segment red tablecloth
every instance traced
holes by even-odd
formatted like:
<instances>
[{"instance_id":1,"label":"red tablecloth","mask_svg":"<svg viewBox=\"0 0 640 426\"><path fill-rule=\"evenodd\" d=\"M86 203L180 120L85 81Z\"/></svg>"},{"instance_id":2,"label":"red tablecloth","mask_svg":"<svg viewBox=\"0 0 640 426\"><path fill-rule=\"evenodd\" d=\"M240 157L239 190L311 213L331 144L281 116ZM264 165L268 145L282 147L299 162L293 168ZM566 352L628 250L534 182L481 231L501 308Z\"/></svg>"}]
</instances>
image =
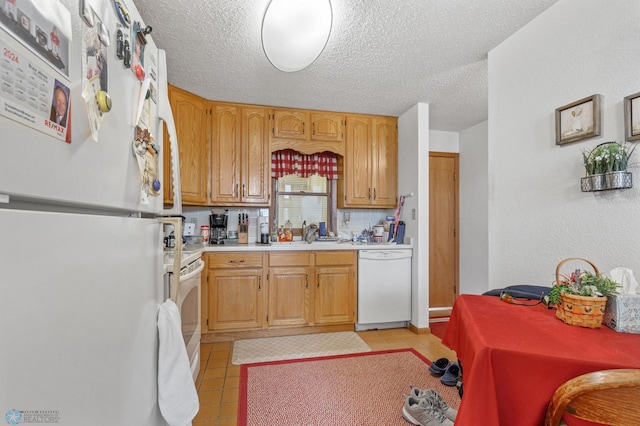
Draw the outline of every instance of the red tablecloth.
<instances>
[{"instance_id":1,"label":"red tablecloth","mask_svg":"<svg viewBox=\"0 0 640 426\"><path fill-rule=\"evenodd\" d=\"M640 335L616 332L605 326L598 329L591 329L568 325L557 318L555 310L549 310L542 304L530 307L504 303L498 297L469 295L461 295L455 302L442 342L455 351L462 366L464 393L455 426L471 425L542 426L549 401L556 388L569 379L592 371L617 368L640 368Z\"/></svg>"}]
</instances>

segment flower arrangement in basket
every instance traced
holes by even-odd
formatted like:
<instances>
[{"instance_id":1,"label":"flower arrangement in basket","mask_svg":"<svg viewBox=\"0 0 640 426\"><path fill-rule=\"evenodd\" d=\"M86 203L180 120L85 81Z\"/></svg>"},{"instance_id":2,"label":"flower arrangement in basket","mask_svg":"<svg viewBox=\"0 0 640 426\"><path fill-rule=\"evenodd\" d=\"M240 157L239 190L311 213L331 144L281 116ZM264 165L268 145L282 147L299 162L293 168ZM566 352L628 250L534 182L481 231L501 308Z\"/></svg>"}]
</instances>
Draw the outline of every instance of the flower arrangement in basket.
<instances>
[{"instance_id":1,"label":"flower arrangement in basket","mask_svg":"<svg viewBox=\"0 0 640 426\"><path fill-rule=\"evenodd\" d=\"M582 178L582 187L583 191L594 191L610 189L627 188L631 187L632 183L632 175L627 170L630 158L637 146L624 143L622 144L615 141L611 141L600 144L589 150L583 150L583 157L586 177Z\"/></svg>"},{"instance_id":2,"label":"flower arrangement in basket","mask_svg":"<svg viewBox=\"0 0 640 426\"><path fill-rule=\"evenodd\" d=\"M555 315L567 324L599 329L602 323L607 297L617 293L618 284L610 279L600 274L599 270L591 261L580 258L568 258L558 264L556 270L556 280L550 292L549 297L550 302L556 304L557 311ZM594 272L576 270L568 276L560 273L561 267L569 261L583 261L587 263L593 268Z\"/></svg>"}]
</instances>

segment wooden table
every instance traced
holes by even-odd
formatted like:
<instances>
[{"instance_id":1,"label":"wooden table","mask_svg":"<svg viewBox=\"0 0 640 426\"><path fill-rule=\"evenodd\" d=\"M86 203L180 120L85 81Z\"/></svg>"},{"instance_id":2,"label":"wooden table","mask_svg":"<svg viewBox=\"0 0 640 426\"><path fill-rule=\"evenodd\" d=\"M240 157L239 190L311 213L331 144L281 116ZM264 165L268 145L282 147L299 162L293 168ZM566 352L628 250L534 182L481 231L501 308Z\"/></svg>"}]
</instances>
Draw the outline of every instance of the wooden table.
<instances>
[{"instance_id":1,"label":"wooden table","mask_svg":"<svg viewBox=\"0 0 640 426\"><path fill-rule=\"evenodd\" d=\"M461 295L455 302L442 342L456 352L463 369L464 393L455 426L499 425L538 426L543 424L548 403L555 389L567 380L582 374L598 370L618 368L640 368L640 335L616 332L605 326L598 329L591 329L567 325L555 316L555 310L549 310L542 304L530 307L504 303L498 297L469 295Z\"/></svg>"}]
</instances>

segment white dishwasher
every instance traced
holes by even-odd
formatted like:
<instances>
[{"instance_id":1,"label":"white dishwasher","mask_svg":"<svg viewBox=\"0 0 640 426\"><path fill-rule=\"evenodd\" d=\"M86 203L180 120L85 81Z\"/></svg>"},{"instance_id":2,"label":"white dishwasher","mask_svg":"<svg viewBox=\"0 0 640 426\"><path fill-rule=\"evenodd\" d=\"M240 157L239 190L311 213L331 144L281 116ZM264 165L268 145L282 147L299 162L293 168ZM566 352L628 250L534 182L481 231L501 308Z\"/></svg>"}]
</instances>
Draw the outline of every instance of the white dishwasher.
<instances>
[{"instance_id":1,"label":"white dishwasher","mask_svg":"<svg viewBox=\"0 0 640 426\"><path fill-rule=\"evenodd\" d=\"M406 327L411 319L411 269L412 249L368 249L359 251L358 260L358 316L355 330L363 330L389 328Z\"/></svg>"}]
</instances>

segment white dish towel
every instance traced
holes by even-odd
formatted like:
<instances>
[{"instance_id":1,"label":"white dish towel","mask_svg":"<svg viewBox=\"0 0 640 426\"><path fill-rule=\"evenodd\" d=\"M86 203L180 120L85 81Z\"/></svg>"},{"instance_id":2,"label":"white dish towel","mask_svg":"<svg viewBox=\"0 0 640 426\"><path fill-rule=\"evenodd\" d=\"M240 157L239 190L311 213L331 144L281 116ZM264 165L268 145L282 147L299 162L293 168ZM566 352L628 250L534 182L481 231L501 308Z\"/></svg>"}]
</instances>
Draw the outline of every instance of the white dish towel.
<instances>
[{"instance_id":1,"label":"white dish towel","mask_svg":"<svg viewBox=\"0 0 640 426\"><path fill-rule=\"evenodd\" d=\"M190 368L188 357L181 330L181 323L180 314L177 306L171 299L167 299L159 308L158 317L159 348L158 369L158 402L161 413L170 426L183 426L190 425L193 419L199 410L199 404L197 392Z\"/></svg>"}]
</instances>

